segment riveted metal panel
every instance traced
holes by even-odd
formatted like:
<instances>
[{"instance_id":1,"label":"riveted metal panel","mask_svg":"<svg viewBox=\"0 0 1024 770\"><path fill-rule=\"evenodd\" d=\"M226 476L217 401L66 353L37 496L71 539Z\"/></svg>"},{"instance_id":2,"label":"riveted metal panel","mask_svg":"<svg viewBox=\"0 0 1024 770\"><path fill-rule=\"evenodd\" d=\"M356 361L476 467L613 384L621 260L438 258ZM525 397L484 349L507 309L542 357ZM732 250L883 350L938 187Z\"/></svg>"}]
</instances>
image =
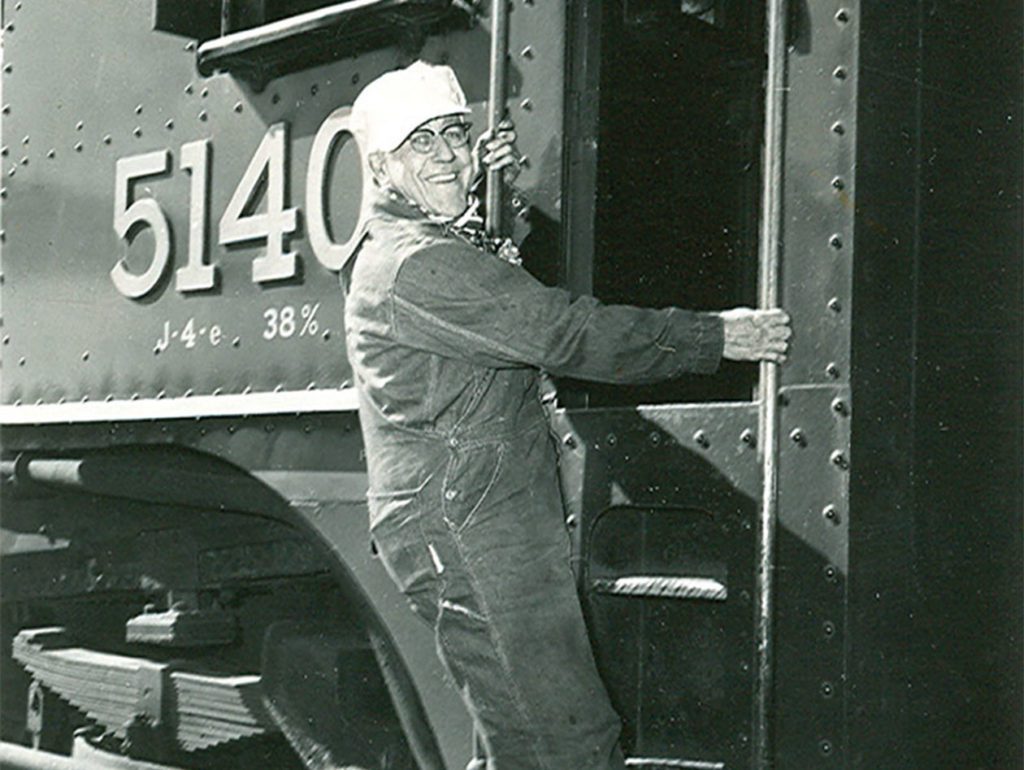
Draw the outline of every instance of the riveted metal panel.
<instances>
[{"instance_id":1,"label":"riveted metal panel","mask_svg":"<svg viewBox=\"0 0 1024 770\"><path fill-rule=\"evenodd\" d=\"M778 526L776 572L776 694L775 703L776 759L778 768L829 766L844 749L844 704L846 616L846 592L848 568L849 500L848 490L850 421L848 389L844 386L783 389L780 416Z\"/></svg>"},{"instance_id":2,"label":"riveted metal panel","mask_svg":"<svg viewBox=\"0 0 1024 770\"><path fill-rule=\"evenodd\" d=\"M774 634L775 688L773 701L774 763L779 770L842 766L847 749L845 736L846 620L849 537L849 475L855 459L850 456L850 417L855 397L849 390L853 224L854 220L858 3L831 1L795 4L791 18L786 99L782 213L781 303L793 319L794 336L789 363L780 369L777 534Z\"/></svg>"},{"instance_id":3,"label":"riveted metal panel","mask_svg":"<svg viewBox=\"0 0 1024 770\"><path fill-rule=\"evenodd\" d=\"M615 705L624 719L623 745L634 762L695 763L703 767L749 767L751 760L751 725L756 511L760 482L756 429L758 408L750 402L561 412L555 420L562 450L561 471L568 502L567 515L597 658ZM714 586L714 591L683 592L671 598L662 590L666 584ZM630 589L617 591L616 580Z\"/></svg>"},{"instance_id":4,"label":"riveted metal panel","mask_svg":"<svg viewBox=\"0 0 1024 770\"><path fill-rule=\"evenodd\" d=\"M796 333L789 361L781 373L782 385L848 381L851 275L855 189L854 166L857 73L856 3L831 0L827 2L799 3L804 13L795 15L788 63L788 87L785 116L783 231L781 304L791 315Z\"/></svg>"},{"instance_id":5,"label":"riveted metal panel","mask_svg":"<svg viewBox=\"0 0 1024 770\"><path fill-rule=\"evenodd\" d=\"M152 29L152 4L94 0L6 3L2 131L4 376L1 398L6 406L340 388L350 380L342 331L342 299L335 273L320 262L310 242L305 197L313 136L333 110L346 108L368 80L415 57L453 65L467 92L477 127L482 128L486 95L488 34L485 17L471 29L429 38L419 52L384 49L273 79L261 93L227 74L200 77L195 66L195 41ZM517 6L511 25L510 111L519 128L520 146L530 161L519 182L537 212L556 219L561 176L562 50L563 10L557 4ZM265 239L220 246L219 220L268 128L279 123L286 129L284 207L298 209L296 228L283 247L298 254L294 277L255 282L252 263L267 249ZM129 186L127 204L152 197L166 216L170 229L168 265L153 290L134 300L120 294L109 273L123 257L130 273L143 274L154 255L154 229L144 224L132 228L129 244L114 232L116 161L145 153L163 153L165 172L142 177ZM326 221L335 241L344 241L356 227L363 183L358 150L342 140L319 188L326 192ZM187 291L177 289L176 271L187 263L190 246L190 204L198 196L209 205L203 243L217 274L212 288ZM193 191L185 144L206 141L210 157L206 195ZM256 213L266 205L261 190L251 202ZM521 220L516 234L529 232Z\"/></svg>"},{"instance_id":6,"label":"riveted metal panel","mask_svg":"<svg viewBox=\"0 0 1024 770\"><path fill-rule=\"evenodd\" d=\"M847 569L846 545L849 516L847 508L850 434L850 402L848 386L788 387L781 392L779 486L780 490L779 523L786 532L800 540L808 550L845 573Z\"/></svg>"}]
</instances>

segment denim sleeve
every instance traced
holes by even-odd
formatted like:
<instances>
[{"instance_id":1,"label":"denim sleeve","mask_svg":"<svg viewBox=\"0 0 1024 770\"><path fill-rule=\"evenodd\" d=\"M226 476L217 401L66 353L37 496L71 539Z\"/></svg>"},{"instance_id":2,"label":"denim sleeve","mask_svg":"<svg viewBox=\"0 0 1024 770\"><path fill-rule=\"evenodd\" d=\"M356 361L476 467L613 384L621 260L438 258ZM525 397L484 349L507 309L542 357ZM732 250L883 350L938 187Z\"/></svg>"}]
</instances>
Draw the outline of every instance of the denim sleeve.
<instances>
[{"instance_id":1,"label":"denim sleeve","mask_svg":"<svg viewBox=\"0 0 1024 770\"><path fill-rule=\"evenodd\" d=\"M392 291L392 332L400 343L419 349L496 368L528 364L557 375L610 383L637 384L661 381L686 373L710 373L717 369L723 349L722 321L717 315L674 308L648 309L619 305L604 305L592 297L571 298L567 291L545 286L523 269L456 242L431 245L407 258L398 271Z\"/></svg>"}]
</instances>

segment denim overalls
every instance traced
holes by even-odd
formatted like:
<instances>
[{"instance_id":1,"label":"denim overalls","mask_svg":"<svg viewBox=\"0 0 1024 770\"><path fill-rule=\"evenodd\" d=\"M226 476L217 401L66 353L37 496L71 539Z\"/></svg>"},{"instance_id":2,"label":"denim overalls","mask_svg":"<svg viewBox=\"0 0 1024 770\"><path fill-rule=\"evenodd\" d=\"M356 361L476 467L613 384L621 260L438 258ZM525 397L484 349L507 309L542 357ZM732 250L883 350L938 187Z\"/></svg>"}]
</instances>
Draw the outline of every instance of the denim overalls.
<instances>
[{"instance_id":1,"label":"denim overalls","mask_svg":"<svg viewBox=\"0 0 1024 770\"><path fill-rule=\"evenodd\" d=\"M680 310L604 306L588 296L572 301L566 292L541 285L520 266L509 264L434 223L404 202L388 201L378 206L350 271L345 313L348 352L360 398L360 415L368 461L370 527L384 565L415 611L435 628L438 651L478 724L491 770L619 770L625 766L618 744L621 720L612 709L594 663L569 562L569 547L557 477L557 458L538 394L539 371L606 382L641 383L667 379L682 373L714 371L724 345L719 317Z\"/></svg>"}]
</instances>

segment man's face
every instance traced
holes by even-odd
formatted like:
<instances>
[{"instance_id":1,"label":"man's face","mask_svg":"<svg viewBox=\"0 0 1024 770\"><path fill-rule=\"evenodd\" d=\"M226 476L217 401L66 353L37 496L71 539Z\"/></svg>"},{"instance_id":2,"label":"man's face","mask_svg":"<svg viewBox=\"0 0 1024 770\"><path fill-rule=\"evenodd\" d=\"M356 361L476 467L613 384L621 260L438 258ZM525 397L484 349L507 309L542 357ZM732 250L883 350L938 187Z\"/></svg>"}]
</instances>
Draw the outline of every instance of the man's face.
<instances>
[{"instance_id":1,"label":"man's face","mask_svg":"<svg viewBox=\"0 0 1024 770\"><path fill-rule=\"evenodd\" d=\"M468 140L468 127L462 115L452 115L432 119L419 126L398 149L385 154L383 166L390 186L431 214L449 217L459 216L466 208L468 192L473 172L470 144Z\"/></svg>"}]
</instances>

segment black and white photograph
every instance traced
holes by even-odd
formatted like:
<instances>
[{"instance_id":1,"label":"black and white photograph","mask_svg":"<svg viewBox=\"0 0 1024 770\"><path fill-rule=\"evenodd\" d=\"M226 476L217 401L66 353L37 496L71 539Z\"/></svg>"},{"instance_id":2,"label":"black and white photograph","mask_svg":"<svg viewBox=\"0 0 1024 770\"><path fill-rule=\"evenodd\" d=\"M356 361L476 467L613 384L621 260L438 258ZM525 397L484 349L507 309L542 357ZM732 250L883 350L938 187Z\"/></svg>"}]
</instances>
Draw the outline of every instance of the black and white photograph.
<instances>
[{"instance_id":1,"label":"black and white photograph","mask_svg":"<svg viewBox=\"0 0 1024 770\"><path fill-rule=\"evenodd\" d=\"M997 0L0 0L0 770L1024 770L1024 2Z\"/></svg>"}]
</instances>

